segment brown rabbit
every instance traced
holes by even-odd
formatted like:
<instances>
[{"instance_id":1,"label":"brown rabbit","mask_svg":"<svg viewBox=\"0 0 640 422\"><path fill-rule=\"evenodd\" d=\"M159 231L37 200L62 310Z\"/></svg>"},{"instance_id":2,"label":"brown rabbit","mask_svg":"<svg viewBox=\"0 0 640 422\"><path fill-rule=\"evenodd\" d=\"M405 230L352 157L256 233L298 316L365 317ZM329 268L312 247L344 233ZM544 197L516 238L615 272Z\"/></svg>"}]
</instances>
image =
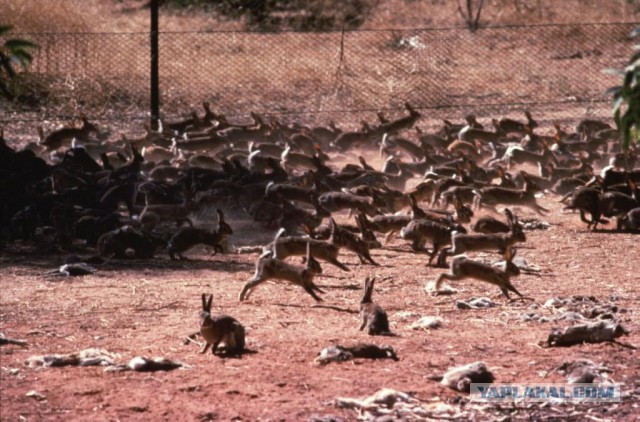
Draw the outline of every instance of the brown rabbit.
<instances>
[{"instance_id":1,"label":"brown rabbit","mask_svg":"<svg viewBox=\"0 0 640 422\"><path fill-rule=\"evenodd\" d=\"M345 248L357 254L361 264L369 263L376 266L380 266L372 257L367 242L351 232L338 226L334 219L330 218L330 226L332 227L333 233L332 239L334 245L340 248ZM357 220L359 227L361 223Z\"/></svg>"},{"instance_id":2,"label":"brown rabbit","mask_svg":"<svg viewBox=\"0 0 640 422\"><path fill-rule=\"evenodd\" d=\"M529 175L525 172L521 170L521 174L524 180L524 185L522 190L518 189L512 189L493 186L488 186L478 189L473 193L476 195L475 202L476 208L483 206L491 208L501 204L515 206L522 206L530 208L539 214L548 213L549 210L539 205L536 200L535 195L538 188L530 179Z\"/></svg>"},{"instance_id":3,"label":"brown rabbit","mask_svg":"<svg viewBox=\"0 0 640 422\"><path fill-rule=\"evenodd\" d=\"M498 286L505 297L510 300L509 291L518 295L522 299L526 298L510 283L510 277L516 275L520 275L520 269L511 262L516 253L516 249L512 247L505 252L505 270L502 271L482 262L474 261L469 259L463 255L456 256L451 260L449 273L440 274L435 283L435 291L438 292L441 284L444 279L455 281L467 278L474 278Z\"/></svg>"},{"instance_id":4,"label":"brown rabbit","mask_svg":"<svg viewBox=\"0 0 640 422\"><path fill-rule=\"evenodd\" d=\"M311 253L311 245L308 241L306 249L306 267L303 268L292 265L277 258L277 255L273 257L266 256L260 257L256 263L256 271L254 276L244 286L239 296L239 302L249 297L251 293L257 286L270 279L275 279L284 280L300 286L317 301L323 301L315 292L324 292L312 282L316 274L321 274L322 270L319 264L313 257Z\"/></svg>"},{"instance_id":5,"label":"brown rabbit","mask_svg":"<svg viewBox=\"0 0 640 422\"><path fill-rule=\"evenodd\" d=\"M172 260L179 259L184 260L188 259L181 254L200 244L210 246L214 249L214 253L224 253L226 244L228 238L233 232L232 228L224 221L224 214L219 208L217 211L219 220L218 229L212 232L205 229L188 227L182 228L172 236L168 243L167 247L169 255Z\"/></svg>"},{"instance_id":6,"label":"brown rabbit","mask_svg":"<svg viewBox=\"0 0 640 422\"><path fill-rule=\"evenodd\" d=\"M510 233L480 234L470 234L453 232L451 241L452 247L443 250L442 254L439 258L439 264L444 266L446 255L458 255L466 252L475 251L498 250L502 255L506 252L508 248L519 242L526 242L526 236L521 225L518 220L508 208L504 208L504 212L507 218L510 229Z\"/></svg>"},{"instance_id":7,"label":"brown rabbit","mask_svg":"<svg viewBox=\"0 0 640 422\"><path fill-rule=\"evenodd\" d=\"M40 139L40 144L44 146L49 150L54 150L64 146L68 146L74 138L81 142L85 143L89 141L90 134L99 132L98 127L89 122L84 114L81 114L82 125L80 128L72 127L64 127L50 133L45 137L42 127L38 128Z\"/></svg>"},{"instance_id":8,"label":"brown rabbit","mask_svg":"<svg viewBox=\"0 0 640 422\"><path fill-rule=\"evenodd\" d=\"M375 278L371 277L372 278L367 277L365 281L364 292L360 305L360 316L362 323L359 329L362 330L367 327L369 335L392 335L389 326L388 317L383 308L371 299L373 291Z\"/></svg>"},{"instance_id":9,"label":"brown rabbit","mask_svg":"<svg viewBox=\"0 0 640 422\"><path fill-rule=\"evenodd\" d=\"M212 354L215 354L221 342L225 344L225 350L227 354L238 353L242 352L245 347L245 329L237 320L230 316L226 315L211 315L212 295L206 301L206 295L202 293L202 310L199 315L200 327L200 332L206 343L200 352L204 354L211 345Z\"/></svg>"}]
</instances>

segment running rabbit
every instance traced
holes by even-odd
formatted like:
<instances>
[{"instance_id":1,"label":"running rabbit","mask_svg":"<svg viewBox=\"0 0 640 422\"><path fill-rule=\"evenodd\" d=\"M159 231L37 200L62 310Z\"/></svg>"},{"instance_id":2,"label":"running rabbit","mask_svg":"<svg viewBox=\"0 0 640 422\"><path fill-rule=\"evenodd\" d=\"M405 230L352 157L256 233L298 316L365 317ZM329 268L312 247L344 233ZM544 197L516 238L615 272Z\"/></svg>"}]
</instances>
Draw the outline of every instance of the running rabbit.
<instances>
[{"instance_id":1,"label":"running rabbit","mask_svg":"<svg viewBox=\"0 0 640 422\"><path fill-rule=\"evenodd\" d=\"M309 240L306 246L306 267L298 267L288 263L279 259L277 254L270 254L260 257L256 263L256 271L253 277L244 286L239 296L239 302L248 298L253 290L259 285L270 279L284 280L296 285L300 286L317 301L323 301L315 292L323 292L319 287L314 284L313 280L316 274L321 274L322 270L319 264L312 255L311 250L311 244Z\"/></svg>"},{"instance_id":2,"label":"running rabbit","mask_svg":"<svg viewBox=\"0 0 640 422\"><path fill-rule=\"evenodd\" d=\"M510 300L509 291L518 295L522 299L526 298L510 283L510 276L520 275L520 269L511 262L516 252L516 248L512 247L505 252L505 271L497 269L490 265L480 262L471 260L463 255L456 256L451 260L449 273L440 274L435 283L435 292L437 293L443 280L460 280L466 278L474 278L498 286L505 297Z\"/></svg>"},{"instance_id":3,"label":"running rabbit","mask_svg":"<svg viewBox=\"0 0 640 422\"><path fill-rule=\"evenodd\" d=\"M182 228L172 236L168 243L167 247L169 255L172 260L179 259L184 260L188 259L181 254L200 244L209 246L213 248L215 253L224 253L226 248L227 239L233 232L232 228L224 221L224 214L219 208L217 211L219 220L218 229L212 232L207 229L187 227Z\"/></svg>"}]
</instances>

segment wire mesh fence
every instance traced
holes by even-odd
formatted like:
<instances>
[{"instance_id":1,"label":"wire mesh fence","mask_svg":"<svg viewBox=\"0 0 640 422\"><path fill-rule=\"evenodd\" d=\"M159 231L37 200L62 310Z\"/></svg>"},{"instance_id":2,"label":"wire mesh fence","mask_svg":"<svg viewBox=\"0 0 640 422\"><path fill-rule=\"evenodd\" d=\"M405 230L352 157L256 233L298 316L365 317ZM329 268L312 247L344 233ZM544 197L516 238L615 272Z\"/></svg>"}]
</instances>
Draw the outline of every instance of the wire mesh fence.
<instances>
[{"instance_id":1,"label":"wire mesh fence","mask_svg":"<svg viewBox=\"0 0 640 422\"><path fill-rule=\"evenodd\" d=\"M607 68L624 66L631 52L630 34L634 24L545 25L485 28L473 33L464 28L432 29L373 30L313 33L288 32L272 33L244 32L185 32L160 34L160 78L161 112L165 116L183 115L208 100L215 110L230 115L245 115L250 112L294 118L305 123L354 122L377 111L400 112L405 101L435 118L473 112L480 116L510 113L528 108L543 118L566 120L609 115L610 103L604 92L611 86L619 83L616 77L601 72ZM17 115L11 106L0 109L0 121L6 126L30 113L36 119L72 118L82 112L95 119L124 119L145 118L148 109L149 75L149 33L61 33L57 34L18 34L39 44L31 69L32 75L45 81L48 98L33 109L21 109Z\"/></svg>"}]
</instances>

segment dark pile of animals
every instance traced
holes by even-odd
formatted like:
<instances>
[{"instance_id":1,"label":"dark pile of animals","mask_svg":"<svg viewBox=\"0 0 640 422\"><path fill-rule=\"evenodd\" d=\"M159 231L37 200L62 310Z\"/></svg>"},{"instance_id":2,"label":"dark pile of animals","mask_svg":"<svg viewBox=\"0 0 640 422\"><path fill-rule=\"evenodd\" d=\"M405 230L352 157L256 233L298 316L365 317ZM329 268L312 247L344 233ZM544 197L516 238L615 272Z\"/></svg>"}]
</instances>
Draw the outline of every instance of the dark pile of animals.
<instances>
[{"instance_id":1,"label":"dark pile of animals","mask_svg":"<svg viewBox=\"0 0 640 422\"><path fill-rule=\"evenodd\" d=\"M543 134L528 110L524 119L493 119L490 127L484 127L470 114L461 125L445 120L439 130L427 133L416 126L422 115L407 103L405 116L391 121L380 112L376 124L363 122L360 130L346 131L334 125L311 127L294 123L289 125L251 113L253 124L234 124L203 103L204 115L196 111L181 121L163 122L157 131L145 126L146 135L135 139L123 135L118 141L82 115L82 125L65 127L46 134L40 128L38 141L18 149L0 133L0 249L8 249L18 241L61 252L84 248L94 255L89 263L117 259L151 259L166 251L172 260L187 258L183 255L195 245L204 245L219 253L230 253L233 230L225 219L224 209L277 233L272 242L257 249L256 272L240 292L239 299L244 301L259 284L269 279L285 280L300 286L318 302L322 291L312 280L321 272L320 260L350 271L338 258L341 249L355 253L362 264L377 265L369 250L382 247L375 234L386 236L385 243L399 235L415 253L428 253L428 265L445 266L450 257L449 272L437 277L436 293L442 281L474 278L496 285L508 299L510 292L524 298L509 280L520 271L513 261L518 244L526 241L523 225L513 210L527 208L543 216L549 211L537 203L536 195L550 193L561 196L567 210L575 210L593 231L615 217L615 231L640 231L640 178L635 149L620 151L619 133L606 122L585 119L569 132L554 123L553 134ZM208 343L244 344L244 335L233 318L217 320L209 314L210 302L203 297L202 327L227 326L225 340L202 328ZM373 334L389 331L385 313L371 302L373 280L367 280L362 307L363 326ZM475 251L496 251L504 257L503 269L460 254ZM366 152L384 162L379 171L366 162ZM356 224L338 224L334 218L348 213ZM82 274L82 267L69 262L64 271ZM304 266L285 261L289 256L304 256Z\"/></svg>"}]
</instances>

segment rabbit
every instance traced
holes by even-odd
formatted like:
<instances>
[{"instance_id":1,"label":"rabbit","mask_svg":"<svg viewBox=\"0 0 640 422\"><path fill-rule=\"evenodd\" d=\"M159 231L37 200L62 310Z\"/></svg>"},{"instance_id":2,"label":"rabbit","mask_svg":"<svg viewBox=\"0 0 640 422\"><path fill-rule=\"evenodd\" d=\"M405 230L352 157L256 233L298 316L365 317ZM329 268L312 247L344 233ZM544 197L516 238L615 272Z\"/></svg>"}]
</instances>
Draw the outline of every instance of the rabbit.
<instances>
[{"instance_id":1,"label":"rabbit","mask_svg":"<svg viewBox=\"0 0 640 422\"><path fill-rule=\"evenodd\" d=\"M171 260L176 260L176 258L183 260L188 259L181 254L200 244L211 246L214 250L213 254L225 252L225 246L227 239L233 232L232 228L224 221L224 214L219 208L217 211L219 220L218 229L213 232L205 229L199 228L184 227L174 234L168 242L167 249Z\"/></svg>"},{"instance_id":2,"label":"rabbit","mask_svg":"<svg viewBox=\"0 0 640 422\"><path fill-rule=\"evenodd\" d=\"M245 347L245 329L237 320L230 316L226 315L211 315L211 308L213 296L211 294L207 301L206 295L202 293L202 310L199 316L200 328L200 332L205 342L205 344L199 353L204 354L211 345L212 354L215 354L220 344L224 342L226 353L239 353L243 351Z\"/></svg>"},{"instance_id":3,"label":"rabbit","mask_svg":"<svg viewBox=\"0 0 640 422\"><path fill-rule=\"evenodd\" d=\"M628 212L622 217L617 220L617 230L625 230L633 232L640 232L640 207L636 207Z\"/></svg>"},{"instance_id":4,"label":"rabbit","mask_svg":"<svg viewBox=\"0 0 640 422\"><path fill-rule=\"evenodd\" d=\"M371 300L375 279L374 277L367 277L365 280L364 293L360 303L360 310L359 314L362 321L360 328L361 332L366 326L369 335L390 335L392 334L389 328L388 316L382 307Z\"/></svg>"},{"instance_id":5,"label":"rabbit","mask_svg":"<svg viewBox=\"0 0 640 422\"><path fill-rule=\"evenodd\" d=\"M134 257L140 259L148 259L153 258L156 246L156 239L136 230L129 225L125 225L117 229L102 234L98 239L97 244L97 248L99 256L108 258L113 257L121 259Z\"/></svg>"},{"instance_id":6,"label":"rabbit","mask_svg":"<svg viewBox=\"0 0 640 422\"><path fill-rule=\"evenodd\" d=\"M89 122L84 114L81 115L82 126L79 128L67 126L52 132L45 136L42 127L38 128L40 139L40 145L45 146L50 151L55 150L61 147L69 145L74 138L75 138L84 143L89 142L89 138L91 133L99 134L97 126Z\"/></svg>"},{"instance_id":7,"label":"rabbit","mask_svg":"<svg viewBox=\"0 0 640 422\"><path fill-rule=\"evenodd\" d=\"M536 201L535 194L538 188L530 179L529 175L525 172L521 170L521 174L524 180L524 185L522 190L518 189L503 188L494 186L489 186L477 189L474 193L476 195L475 202L476 208L483 206L492 208L499 204L510 205L518 205L531 208L536 212L541 215L550 211L539 205Z\"/></svg>"},{"instance_id":8,"label":"rabbit","mask_svg":"<svg viewBox=\"0 0 640 422\"><path fill-rule=\"evenodd\" d=\"M350 271L348 267L342 263L337 259L340 248L334 244L335 229L335 225L332 225L331 234L328 241L312 239L296 236L281 236L285 230L280 229L271 243L265 246L263 256L276 257L280 259L285 259L290 256L301 256L305 254L309 246L312 254L315 258L328 262L344 271Z\"/></svg>"},{"instance_id":9,"label":"rabbit","mask_svg":"<svg viewBox=\"0 0 640 422\"><path fill-rule=\"evenodd\" d=\"M385 233L385 243L388 243L394 235L398 233L403 227L410 223L412 219L411 216L404 214L384 215L378 215L369 220L365 213L359 213L361 224L363 224L369 229L371 229L380 233Z\"/></svg>"},{"instance_id":10,"label":"rabbit","mask_svg":"<svg viewBox=\"0 0 640 422\"><path fill-rule=\"evenodd\" d=\"M439 260L439 265L445 265L446 255L458 255L468 251L498 250L501 253L505 253L507 249L517 242L526 242L526 236L518 220L507 207L504 210L510 229L510 233L480 234L471 234L452 232L451 247L443 250Z\"/></svg>"},{"instance_id":11,"label":"rabbit","mask_svg":"<svg viewBox=\"0 0 640 422\"><path fill-rule=\"evenodd\" d=\"M274 279L285 280L301 287L318 302L323 300L315 292L324 293L321 289L313 283L314 275L322 273L322 269L311 253L311 242L307 242L306 251L306 267L297 267L281 260L274 256L261 256L256 263L256 271L253 277L244 286L239 296L239 302L249 298L252 291L260 284L270 279Z\"/></svg>"},{"instance_id":12,"label":"rabbit","mask_svg":"<svg viewBox=\"0 0 640 422\"><path fill-rule=\"evenodd\" d=\"M424 251L424 245L427 240L431 240L433 244L432 252L430 254L428 265L432 264L433 260L443 247L450 245L453 231L457 232L466 233L466 229L461 225L453 221L451 216L447 225L442 224L426 219L418 219L410 221L406 226L401 229L400 234L401 238L412 241L411 247L414 252Z\"/></svg>"},{"instance_id":13,"label":"rabbit","mask_svg":"<svg viewBox=\"0 0 640 422\"><path fill-rule=\"evenodd\" d=\"M510 300L509 291L516 294L523 300L526 298L511 284L510 277L515 276L520 274L520 269L512 263L516 253L516 249L512 247L505 252L505 270L503 271L484 263L468 259L466 256L462 255L457 256L452 259L450 265L450 272L440 274L435 283L435 292L437 293L443 280L460 280L466 278L473 278L493 284L499 287L503 295Z\"/></svg>"},{"instance_id":14,"label":"rabbit","mask_svg":"<svg viewBox=\"0 0 640 422\"><path fill-rule=\"evenodd\" d=\"M477 233L491 234L496 233L507 233L511 231L509 225L490 216L486 216L478 219L475 223L471 225L472 230Z\"/></svg>"},{"instance_id":15,"label":"rabbit","mask_svg":"<svg viewBox=\"0 0 640 422\"><path fill-rule=\"evenodd\" d=\"M145 198L145 206L139 216L139 220L144 222L148 214L154 215L154 219L158 218L160 222L173 220L179 225L184 222L188 223L189 227L193 227L193 222L189 215L198 211L199 205L195 202L189 189L184 189L184 201L180 204L148 204L148 198Z\"/></svg>"},{"instance_id":16,"label":"rabbit","mask_svg":"<svg viewBox=\"0 0 640 422\"><path fill-rule=\"evenodd\" d=\"M586 228L596 230L597 224L608 224L608 220L601 218L602 214L602 195L599 190L591 187L584 186L580 186L566 196L568 200L568 205L563 208L563 211L568 210L578 210L580 214L580 220L588 224ZM585 213L591 214L591 220L586 219Z\"/></svg>"},{"instance_id":17,"label":"rabbit","mask_svg":"<svg viewBox=\"0 0 640 422\"><path fill-rule=\"evenodd\" d=\"M504 117L499 119L499 125L503 132L510 133L525 134L528 130L532 130L538 126L538 122L535 121L528 110L524 110L524 113L527 119L527 123L523 122Z\"/></svg>"},{"instance_id":18,"label":"rabbit","mask_svg":"<svg viewBox=\"0 0 640 422\"><path fill-rule=\"evenodd\" d=\"M336 212L344 209L357 210L366 214L369 216L374 216L380 214L377 208L375 207L371 198L359 196L344 192L333 191L321 194L318 198L318 202L322 207L330 212Z\"/></svg>"},{"instance_id":19,"label":"rabbit","mask_svg":"<svg viewBox=\"0 0 640 422\"><path fill-rule=\"evenodd\" d=\"M340 248L345 248L357 254L361 264L369 263L376 266L380 266L371 256L367 242L351 232L338 226L334 219L330 217L330 226L333 233L331 237L334 245ZM359 219L355 221L360 225Z\"/></svg>"}]
</instances>

